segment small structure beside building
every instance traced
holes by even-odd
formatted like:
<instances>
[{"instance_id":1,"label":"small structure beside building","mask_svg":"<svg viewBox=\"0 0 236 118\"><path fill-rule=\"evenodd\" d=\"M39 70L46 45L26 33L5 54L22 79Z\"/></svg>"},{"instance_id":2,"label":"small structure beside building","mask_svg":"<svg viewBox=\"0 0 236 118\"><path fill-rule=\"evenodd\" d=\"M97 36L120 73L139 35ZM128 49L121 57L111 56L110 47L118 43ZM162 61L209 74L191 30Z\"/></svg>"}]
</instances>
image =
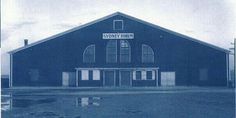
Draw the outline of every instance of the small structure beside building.
<instances>
[{"instance_id":1,"label":"small structure beside building","mask_svg":"<svg viewBox=\"0 0 236 118\"><path fill-rule=\"evenodd\" d=\"M1 75L1 88L9 88L9 75Z\"/></svg>"}]
</instances>

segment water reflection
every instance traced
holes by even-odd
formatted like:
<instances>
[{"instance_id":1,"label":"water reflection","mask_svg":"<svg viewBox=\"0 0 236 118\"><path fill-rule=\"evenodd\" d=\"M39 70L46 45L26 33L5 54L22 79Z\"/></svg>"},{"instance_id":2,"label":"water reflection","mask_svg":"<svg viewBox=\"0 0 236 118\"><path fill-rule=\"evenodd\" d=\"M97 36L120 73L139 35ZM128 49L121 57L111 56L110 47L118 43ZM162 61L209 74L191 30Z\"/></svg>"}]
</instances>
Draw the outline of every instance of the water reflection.
<instances>
[{"instance_id":1,"label":"water reflection","mask_svg":"<svg viewBox=\"0 0 236 118\"><path fill-rule=\"evenodd\" d=\"M52 97L48 96L46 98L44 97L38 97L32 96L28 97L13 95L10 93L5 93L1 95L1 101L2 99L1 106L1 111L6 111L11 110L14 108L26 108L37 105L42 104L47 104L56 102L56 104L59 103L66 103L69 105L75 106L78 107L87 107L96 106L94 107L100 106L101 101L101 97L93 96L89 96L81 97L73 96L75 97L64 96L60 98L56 97ZM75 105L72 105L73 104Z\"/></svg>"},{"instance_id":2,"label":"water reflection","mask_svg":"<svg viewBox=\"0 0 236 118\"><path fill-rule=\"evenodd\" d=\"M80 107L94 106L100 106L100 102L99 104L101 98L99 97L77 97L76 100L76 107L82 106Z\"/></svg>"},{"instance_id":3,"label":"water reflection","mask_svg":"<svg viewBox=\"0 0 236 118\"><path fill-rule=\"evenodd\" d=\"M12 109L12 101L11 97L12 99L12 94L10 93L6 93L8 94L2 94L1 97L1 111L7 111L11 109Z\"/></svg>"},{"instance_id":4,"label":"water reflection","mask_svg":"<svg viewBox=\"0 0 236 118\"><path fill-rule=\"evenodd\" d=\"M2 95L1 96L1 111L5 111L12 110L12 108L26 108L31 106L34 105L42 104L47 103L51 103L56 101L56 99L54 98L50 98L34 99L18 98L13 95L10 93Z\"/></svg>"},{"instance_id":5,"label":"water reflection","mask_svg":"<svg viewBox=\"0 0 236 118\"><path fill-rule=\"evenodd\" d=\"M8 100L4 102L2 101L1 105L1 109L2 111L6 111L11 109L11 100Z\"/></svg>"},{"instance_id":6,"label":"water reflection","mask_svg":"<svg viewBox=\"0 0 236 118\"><path fill-rule=\"evenodd\" d=\"M47 103L51 103L56 101L56 99L52 98L46 98L44 99L35 100L31 99L12 99L12 107L17 107L24 108L34 105Z\"/></svg>"}]
</instances>

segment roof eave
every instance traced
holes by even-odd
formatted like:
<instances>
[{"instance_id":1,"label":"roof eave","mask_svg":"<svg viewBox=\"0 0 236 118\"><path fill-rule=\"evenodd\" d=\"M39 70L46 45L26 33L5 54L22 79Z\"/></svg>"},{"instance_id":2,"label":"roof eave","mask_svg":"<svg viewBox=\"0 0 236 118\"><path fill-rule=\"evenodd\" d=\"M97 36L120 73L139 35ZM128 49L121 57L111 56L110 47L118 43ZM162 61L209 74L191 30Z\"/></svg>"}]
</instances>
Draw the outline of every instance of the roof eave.
<instances>
[{"instance_id":1,"label":"roof eave","mask_svg":"<svg viewBox=\"0 0 236 118\"><path fill-rule=\"evenodd\" d=\"M160 30L162 30L171 34L173 34L181 37L201 44L215 49L221 51L225 52L226 53L230 53L230 51L220 47L207 43L191 37L175 32L159 26L145 21L131 16L125 14L120 12L116 12L112 14L111 14L96 20L90 22L83 25L79 26L76 27L63 32L52 36L41 40L30 44L26 46L22 47L19 48L8 52L9 54L13 54L17 52L28 48L38 44L41 43L45 42L49 40L54 39L63 35L80 29L91 25L96 23L107 19L112 17L116 15L120 15L136 21L150 26Z\"/></svg>"},{"instance_id":2,"label":"roof eave","mask_svg":"<svg viewBox=\"0 0 236 118\"><path fill-rule=\"evenodd\" d=\"M108 15L93 21L87 23L83 25L81 25L71 29L65 31L49 37L35 42L23 47L18 48L14 50L8 52L9 54L13 54L17 52L28 48L41 43L45 42L49 40L54 39L61 36L72 32L80 29L91 25L96 23L107 19L119 14L122 14L119 12L115 12L115 13Z\"/></svg>"}]
</instances>

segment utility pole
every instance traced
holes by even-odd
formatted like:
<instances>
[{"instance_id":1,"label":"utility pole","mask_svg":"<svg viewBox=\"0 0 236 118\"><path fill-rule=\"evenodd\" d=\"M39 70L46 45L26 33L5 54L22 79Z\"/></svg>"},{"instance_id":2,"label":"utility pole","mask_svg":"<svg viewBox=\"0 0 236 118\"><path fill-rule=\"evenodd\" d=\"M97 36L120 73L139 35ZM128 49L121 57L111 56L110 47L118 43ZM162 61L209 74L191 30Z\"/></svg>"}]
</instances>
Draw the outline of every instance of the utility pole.
<instances>
[{"instance_id":1,"label":"utility pole","mask_svg":"<svg viewBox=\"0 0 236 118\"><path fill-rule=\"evenodd\" d=\"M235 82L236 78L236 38L234 38L234 88L236 84L236 80Z\"/></svg>"},{"instance_id":2,"label":"utility pole","mask_svg":"<svg viewBox=\"0 0 236 118\"><path fill-rule=\"evenodd\" d=\"M233 47L235 48L230 48L230 50L234 50L234 54L233 52L234 58L234 74L233 83L233 87L235 87L236 83L235 79L236 81L236 57L235 59L236 55L236 38L234 38L234 43L230 43L235 46Z\"/></svg>"}]
</instances>

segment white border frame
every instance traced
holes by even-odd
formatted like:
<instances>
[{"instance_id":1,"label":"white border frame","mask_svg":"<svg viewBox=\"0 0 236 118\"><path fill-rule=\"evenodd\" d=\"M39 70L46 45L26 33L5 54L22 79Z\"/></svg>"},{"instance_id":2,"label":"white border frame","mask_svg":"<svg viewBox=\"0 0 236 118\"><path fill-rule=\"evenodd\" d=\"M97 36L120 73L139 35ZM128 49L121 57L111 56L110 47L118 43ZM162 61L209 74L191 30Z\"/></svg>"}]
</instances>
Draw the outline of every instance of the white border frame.
<instances>
[{"instance_id":1,"label":"white border frame","mask_svg":"<svg viewBox=\"0 0 236 118\"><path fill-rule=\"evenodd\" d=\"M92 45L88 45L83 52L83 59L83 63L95 63L96 61L96 48L95 44L90 44ZM84 59L85 61L84 56L84 54L87 49L91 47L94 46L94 50L93 48L94 52L94 60L93 58L94 62L85 62Z\"/></svg>"},{"instance_id":2,"label":"white border frame","mask_svg":"<svg viewBox=\"0 0 236 118\"><path fill-rule=\"evenodd\" d=\"M143 63L155 63L155 53L152 47L146 44L142 44L141 49L142 47L142 51L141 54L142 52L141 56L142 54L141 61ZM143 59L143 47L146 46L152 50L153 56L153 62L144 62Z\"/></svg>"},{"instance_id":3,"label":"white border frame","mask_svg":"<svg viewBox=\"0 0 236 118\"><path fill-rule=\"evenodd\" d=\"M119 47L120 46L119 50L120 48L119 53L120 51L119 58L120 56L119 61L121 63L131 63L131 48L130 44L128 40L121 40L119 41L120 43ZM129 62L121 62L121 47L122 49L121 45L121 41L125 41L128 42L129 48Z\"/></svg>"},{"instance_id":4,"label":"white border frame","mask_svg":"<svg viewBox=\"0 0 236 118\"><path fill-rule=\"evenodd\" d=\"M119 20L117 19L118 20L113 20L113 30L124 30L124 24L123 20ZM120 22L121 21L122 23L122 28L120 29L115 29L115 22Z\"/></svg>"},{"instance_id":5,"label":"white border frame","mask_svg":"<svg viewBox=\"0 0 236 118\"><path fill-rule=\"evenodd\" d=\"M117 63L118 61L117 57L118 55L118 43L117 42L119 41L115 40L109 40L106 44L106 63ZM111 41L116 41L116 61L114 62L108 62L108 58L107 49L108 43Z\"/></svg>"}]
</instances>

